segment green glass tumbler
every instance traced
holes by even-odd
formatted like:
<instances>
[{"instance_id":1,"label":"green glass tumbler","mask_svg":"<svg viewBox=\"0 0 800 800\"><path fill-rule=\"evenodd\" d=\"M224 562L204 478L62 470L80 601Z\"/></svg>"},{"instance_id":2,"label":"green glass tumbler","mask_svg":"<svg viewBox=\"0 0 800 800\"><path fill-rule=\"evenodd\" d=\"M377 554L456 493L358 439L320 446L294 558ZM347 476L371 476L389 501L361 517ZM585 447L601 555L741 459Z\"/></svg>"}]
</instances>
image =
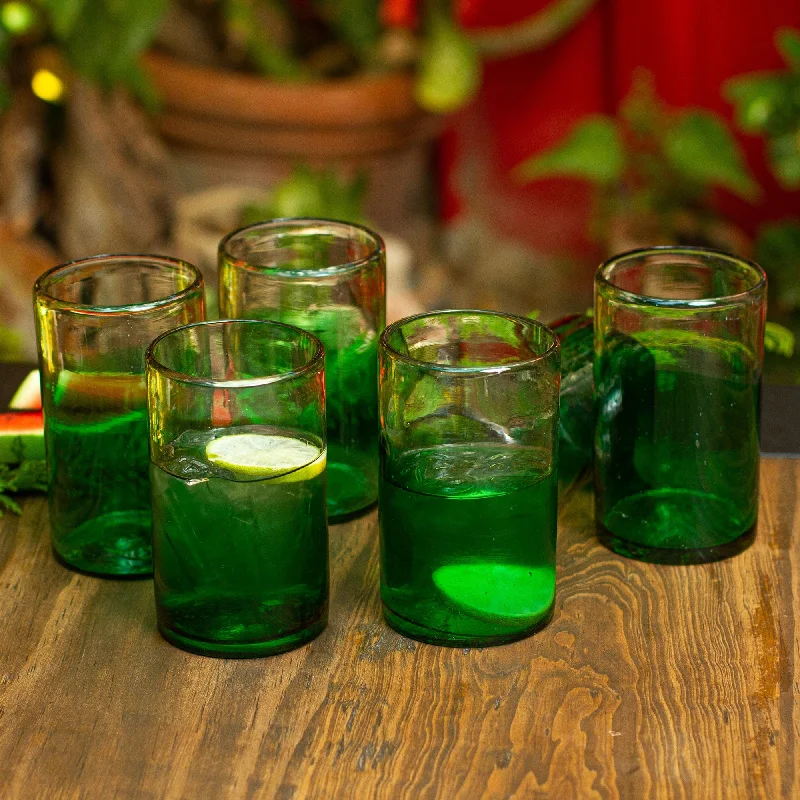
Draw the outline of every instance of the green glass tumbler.
<instances>
[{"instance_id":1,"label":"green glass tumbler","mask_svg":"<svg viewBox=\"0 0 800 800\"><path fill-rule=\"evenodd\" d=\"M107 255L71 262L48 271L35 282L34 293L45 430L52 546L57 557L71 567L94 574L120 577L152 574L150 492L147 447L147 417L144 356L147 346L156 336L173 327L204 319L203 281L196 268L185 262L157 256Z\"/></svg>"},{"instance_id":2,"label":"green glass tumbler","mask_svg":"<svg viewBox=\"0 0 800 800\"><path fill-rule=\"evenodd\" d=\"M440 311L408 318L388 326L380 340L381 471L379 511L380 531L381 594L386 621L402 634L430 643L462 647L496 645L522 638L544 626L552 615L555 593L555 558L557 519L557 463L560 357L558 341L550 329L529 319L486 311Z\"/></svg>"},{"instance_id":3,"label":"green glass tumbler","mask_svg":"<svg viewBox=\"0 0 800 800\"><path fill-rule=\"evenodd\" d=\"M292 649L316 637L327 623L329 586L325 480L324 350L318 338L281 323L244 320L209 322L179 328L156 339L147 352L147 379L150 426L155 594L159 630L168 641L191 652L222 657L264 656Z\"/></svg>"},{"instance_id":4,"label":"green glass tumbler","mask_svg":"<svg viewBox=\"0 0 800 800\"><path fill-rule=\"evenodd\" d=\"M294 325L315 334L325 345L328 442L328 513L331 521L340 521L373 505L377 498L378 450L377 387L377 352L379 336L385 324L385 248L381 238L364 227L341 222L302 219L265 222L237 230L222 240L219 249L220 312L225 317L275 320Z\"/></svg>"},{"instance_id":5,"label":"green glass tumbler","mask_svg":"<svg viewBox=\"0 0 800 800\"><path fill-rule=\"evenodd\" d=\"M756 264L716 251L684 247L663 247L625 253L602 264L595 277L595 498L598 536L609 548L630 558L663 563L694 563L720 559L742 551L752 540L757 520L759 472L759 396L766 303L766 275Z\"/></svg>"}]
</instances>

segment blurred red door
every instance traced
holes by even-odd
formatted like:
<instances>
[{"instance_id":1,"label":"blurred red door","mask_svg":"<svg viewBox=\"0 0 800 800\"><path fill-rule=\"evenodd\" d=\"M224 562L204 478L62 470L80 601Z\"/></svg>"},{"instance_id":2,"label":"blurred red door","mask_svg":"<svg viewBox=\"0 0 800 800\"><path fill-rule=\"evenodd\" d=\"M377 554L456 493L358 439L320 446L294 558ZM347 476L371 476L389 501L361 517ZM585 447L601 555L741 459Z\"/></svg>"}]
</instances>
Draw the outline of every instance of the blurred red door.
<instances>
[{"instance_id":1,"label":"blurred red door","mask_svg":"<svg viewBox=\"0 0 800 800\"><path fill-rule=\"evenodd\" d=\"M585 186L571 180L547 180L525 188L514 181L510 171L524 159L560 140L577 121L589 113L614 111L630 87L633 71L644 66L654 73L658 92L673 106L700 105L714 110L731 120L732 110L720 93L726 78L753 70L779 68L782 62L773 45L774 32L781 26L800 27L800 0L621 0L597 0L589 12L559 39L539 51L486 64L482 90L476 102L455 118L441 145L441 209L444 220L453 223L469 214L477 215L494 229L554 258L593 258L587 231L589 192ZM779 190L766 167L761 139L741 136L749 163L765 190L765 198L756 208L729 196L720 199L725 211L750 233L761 220L784 217L798 202L798 196ZM505 26L524 19L559 0L459 0L463 23L475 28Z\"/></svg>"}]
</instances>

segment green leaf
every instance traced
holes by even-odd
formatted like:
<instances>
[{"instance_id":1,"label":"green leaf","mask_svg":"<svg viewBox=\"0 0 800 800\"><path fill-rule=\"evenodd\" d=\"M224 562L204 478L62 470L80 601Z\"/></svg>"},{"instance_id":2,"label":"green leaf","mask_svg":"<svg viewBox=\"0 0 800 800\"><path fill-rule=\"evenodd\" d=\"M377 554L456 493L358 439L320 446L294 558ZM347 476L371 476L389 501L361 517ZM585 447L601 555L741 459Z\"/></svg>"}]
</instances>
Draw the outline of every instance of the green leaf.
<instances>
[{"instance_id":1,"label":"green leaf","mask_svg":"<svg viewBox=\"0 0 800 800\"><path fill-rule=\"evenodd\" d=\"M34 491L47 491L46 461L24 461L13 467L6 464L0 464L0 517L5 509L21 515L21 508L13 499L7 496L7 492Z\"/></svg>"},{"instance_id":2,"label":"green leaf","mask_svg":"<svg viewBox=\"0 0 800 800\"><path fill-rule=\"evenodd\" d=\"M126 86L141 103L146 110L152 113L158 112L162 105L162 97L138 62L132 62L126 71L121 74L119 79L122 85Z\"/></svg>"},{"instance_id":3,"label":"green leaf","mask_svg":"<svg viewBox=\"0 0 800 800\"><path fill-rule=\"evenodd\" d=\"M297 166L289 178L277 186L266 204L249 205L243 212L242 224L250 224L268 219L294 217L330 218L350 222L362 222L364 217L364 203L366 187L366 176L360 173L351 181L339 178L333 170L314 171L305 166Z\"/></svg>"},{"instance_id":4,"label":"green leaf","mask_svg":"<svg viewBox=\"0 0 800 800\"><path fill-rule=\"evenodd\" d=\"M691 110L682 114L675 123L665 131L663 143L665 156L672 167L683 176L702 185L724 187L746 199L753 200L759 196L760 190L750 173L736 141L721 119L711 112L700 110Z\"/></svg>"},{"instance_id":5,"label":"green leaf","mask_svg":"<svg viewBox=\"0 0 800 800\"><path fill-rule=\"evenodd\" d=\"M787 358L791 358L794 354L796 339L795 334L790 330L785 327L773 322L769 321L765 323L764 340L764 347L765 351L775 353Z\"/></svg>"},{"instance_id":6,"label":"green leaf","mask_svg":"<svg viewBox=\"0 0 800 800\"><path fill-rule=\"evenodd\" d=\"M21 36L27 33L37 22L37 10L33 6L26 2L16 2L12 0L1 5L0 10L0 21L8 32L16 36Z\"/></svg>"},{"instance_id":7,"label":"green leaf","mask_svg":"<svg viewBox=\"0 0 800 800\"><path fill-rule=\"evenodd\" d=\"M778 180L786 189L793 189L800 188L800 126L797 130L771 139L768 144L770 162Z\"/></svg>"},{"instance_id":8,"label":"green leaf","mask_svg":"<svg viewBox=\"0 0 800 800\"><path fill-rule=\"evenodd\" d=\"M20 506L11 498L3 494L0 494L0 518L5 510L11 511L17 515L21 515L22 511Z\"/></svg>"},{"instance_id":9,"label":"green leaf","mask_svg":"<svg viewBox=\"0 0 800 800\"><path fill-rule=\"evenodd\" d=\"M16 491L47 491L47 472L45 460L23 460L17 468L15 481Z\"/></svg>"},{"instance_id":10,"label":"green leaf","mask_svg":"<svg viewBox=\"0 0 800 800\"><path fill-rule=\"evenodd\" d=\"M449 113L465 105L477 94L481 79L481 64L477 51L469 38L445 14L433 14L430 20L423 43L414 89L415 99L422 108L434 113Z\"/></svg>"},{"instance_id":11,"label":"green leaf","mask_svg":"<svg viewBox=\"0 0 800 800\"><path fill-rule=\"evenodd\" d=\"M789 220L763 226L759 234L755 247L756 259L769 276L771 293L782 307L789 309L800 308L800 222Z\"/></svg>"},{"instance_id":12,"label":"green leaf","mask_svg":"<svg viewBox=\"0 0 800 800\"><path fill-rule=\"evenodd\" d=\"M244 43L248 54L257 70L264 75L284 80L291 80L303 77L304 70L300 62L278 43L270 30L263 30L262 22L259 18L253 0L226 0L223 5L226 22L231 30L239 35Z\"/></svg>"},{"instance_id":13,"label":"green leaf","mask_svg":"<svg viewBox=\"0 0 800 800\"><path fill-rule=\"evenodd\" d=\"M330 13L333 26L341 39L348 43L359 56L364 59L377 41L381 33L381 27L379 19L379 0L339 0L335 2L329 2Z\"/></svg>"},{"instance_id":14,"label":"green leaf","mask_svg":"<svg viewBox=\"0 0 800 800\"><path fill-rule=\"evenodd\" d=\"M779 121L790 89L785 77L779 73L758 73L728 80L724 85L723 91L727 99L734 104L737 124L745 131L761 132L771 128Z\"/></svg>"},{"instance_id":15,"label":"green leaf","mask_svg":"<svg viewBox=\"0 0 800 800\"><path fill-rule=\"evenodd\" d=\"M518 178L529 181L552 176L565 176L583 179L602 185L612 184L622 180L625 158L621 136L614 120L604 116L595 116L587 119L572 130L564 142L531 158L517 167L515 171Z\"/></svg>"},{"instance_id":16,"label":"green leaf","mask_svg":"<svg viewBox=\"0 0 800 800\"><path fill-rule=\"evenodd\" d=\"M796 72L800 72L800 31L789 28L783 28L778 31L775 38L776 47L789 67Z\"/></svg>"},{"instance_id":17,"label":"green leaf","mask_svg":"<svg viewBox=\"0 0 800 800\"><path fill-rule=\"evenodd\" d=\"M142 73L137 73L138 60L141 53L152 41L168 5L168 0L138 0L131 2L124 0L87 0L80 10L79 17L62 43L68 59L78 72L93 81L105 87L117 84L124 84L136 89Z\"/></svg>"},{"instance_id":18,"label":"green leaf","mask_svg":"<svg viewBox=\"0 0 800 800\"><path fill-rule=\"evenodd\" d=\"M641 67L634 70L631 88L621 103L618 114L619 119L634 133L641 137L651 139L659 135L664 126L667 113L663 102L656 92L654 74L650 71Z\"/></svg>"},{"instance_id":19,"label":"green leaf","mask_svg":"<svg viewBox=\"0 0 800 800\"><path fill-rule=\"evenodd\" d=\"M84 8L89 0L45 0L44 4L50 16L52 29L56 36L61 39L66 39L74 30Z\"/></svg>"},{"instance_id":20,"label":"green leaf","mask_svg":"<svg viewBox=\"0 0 800 800\"><path fill-rule=\"evenodd\" d=\"M324 207L324 196L318 180L310 170L303 168L298 168L288 180L282 183L274 190L270 204L272 208L274 217L312 217L321 215Z\"/></svg>"}]
</instances>

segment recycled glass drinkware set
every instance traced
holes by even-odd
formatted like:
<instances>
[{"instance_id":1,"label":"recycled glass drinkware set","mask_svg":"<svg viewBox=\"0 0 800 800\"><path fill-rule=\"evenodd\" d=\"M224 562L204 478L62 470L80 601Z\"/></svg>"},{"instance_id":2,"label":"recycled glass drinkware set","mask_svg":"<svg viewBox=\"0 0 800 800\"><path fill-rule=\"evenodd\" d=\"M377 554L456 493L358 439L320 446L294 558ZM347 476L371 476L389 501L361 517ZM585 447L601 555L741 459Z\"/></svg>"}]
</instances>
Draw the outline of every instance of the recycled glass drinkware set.
<instances>
[{"instance_id":1,"label":"recycled glass drinkware set","mask_svg":"<svg viewBox=\"0 0 800 800\"><path fill-rule=\"evenodd\" d=\"M593 356L577 363L566 339L564 388L558 336L534 320L490 311L432 311L385 327L385 251L380 237L360 226L324 220L277 220L243 228L222 239L219 251L221 321L204 321L204 285L197 268L179 260L153 256L99 256L58 266L38 279L34 290L41 368L52 538L55 555L72 568L107 577L154 576L158 628L167 641L196 653L233 657L267 655L291 649L319 635L328 621L328 523L348 519L379 501L381 590L385 619L402 634L435 644L469 646L499 644L525 637L548 623L554 608L559 445L578 471L578 454L594 447L596 517L599 539L622 555L652 561L687 563L725 557L745 547L755 531L758 486L758 397L766 291L764 274L756 265L711 251L664 247L625 254L602 265L595 278L594 393L585 378Z\"/></svg>"}]
</instances>

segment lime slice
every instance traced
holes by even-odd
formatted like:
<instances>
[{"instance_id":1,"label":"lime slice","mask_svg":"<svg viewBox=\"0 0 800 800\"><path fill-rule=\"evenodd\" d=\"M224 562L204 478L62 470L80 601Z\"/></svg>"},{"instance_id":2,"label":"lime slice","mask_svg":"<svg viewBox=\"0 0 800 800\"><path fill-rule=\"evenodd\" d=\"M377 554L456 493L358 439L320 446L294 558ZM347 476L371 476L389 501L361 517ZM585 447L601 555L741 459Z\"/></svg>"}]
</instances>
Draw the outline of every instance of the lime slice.
<instances>
[{"instance_id":1,"label":"lime slice","mask_svg":"<svg viewBox=\"0 0 800 800\"><path fill-rule=\"evenodd\" d=\"M547 612L554 598L554 568L546 566L529 566L495 563L464 563L442 566L435 570L432 577L437 588L456 606L478 618L495 623L504 621L514 625L526 620L533 622Z\"/></svg>"},{"instance_id":2,"label":"lime slice","mask_svg":"<svg viewBox=\"0 0 800 800\"><path fill-rule=\"evenodd\" d=\"M271 478L285 482L303 481L317 476L325 469L326 461L325 452L309 442L289 436L244 433L224 435L209 442L206 447L206 457L210 463L240 475L251 477Z\"/></svg>"}]
</instances>

